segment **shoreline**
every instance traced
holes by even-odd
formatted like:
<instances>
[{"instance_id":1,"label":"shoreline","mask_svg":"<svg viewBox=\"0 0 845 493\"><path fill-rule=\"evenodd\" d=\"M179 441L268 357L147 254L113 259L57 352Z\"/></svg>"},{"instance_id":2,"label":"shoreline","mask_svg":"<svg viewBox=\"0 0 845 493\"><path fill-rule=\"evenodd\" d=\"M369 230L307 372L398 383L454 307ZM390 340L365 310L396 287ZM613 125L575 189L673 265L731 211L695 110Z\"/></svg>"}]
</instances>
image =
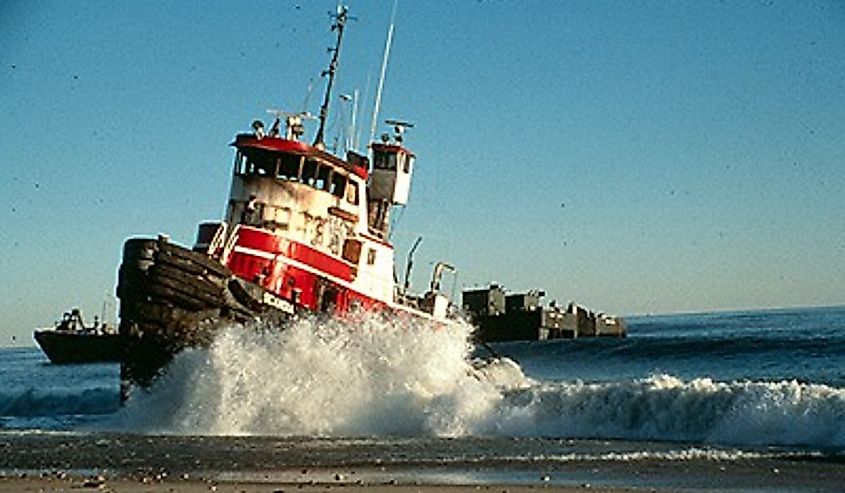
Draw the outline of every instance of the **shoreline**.
<instances>
[{"instance_id":1,"label":"shoreline","mask_svg":"<svg viewBox=\"0 0 845 493\"><path fill-rule=\"evenodd\" d=\"M0 476L0 493L79 493L89 491L93 492L130 493L286 493L294 492L309 493L325 492L430 493L437 492L460 493L494 492L499 493L523 493L540 491L562 493L582 493L586 492L609 493L634 493L645 492L666 493L677 490L646 488L612 487L597 487L587 484L576 486L569 486L549 484L528 485L514 484L490 484L472 485L413 483L396 483L336 482L328 483L221 481L194 479L169 479L148 481L120 478L67 476L63 478L45 477L16 477Z\"/></svg>"},{"instance_id":2,"label":"shoreline","mask_svg":"<svg viewBox=\"0 0 845 493\"><path fill-rule=\"evenodd\" d=\"M845 478L845 451L833 451L826 455L769 448L743 451L689 444L614 441L499 438L330 438L247 436L179 436L88 432L80 433L0 433L0 493L110 491L119 493L200 492L265 493L300 491L466 492L481 491L518 493L538 490L561 492L733 492L737 491L841 493Z\"/></svg>"},{"instance_id":3,"label":"shoreline","mask_svg":"<svg viewBox=\"0 0 845 493\"><path fill-rule=\"evenodd\" d=\"M427 493L441 491L452 493L478 492L521 493L540 491L570 493L599 492L606 493L729 492L753 490L759 492L841 492L841 485L845 483L845 460L838 458L830 460L798 460L792 458L745 460L699 460L679 461L647 460L607 463L582 462L559 465L553 468L510 464L493 467L479 467L468 464L367 466L351 468L347 465L256 470L243 463L232 463L230 468L217 470L204 469L193 472L173 472L147 464L136 464L133 469L105 470L94 467L63 470L51 468L37 469L13 468L7 458L0 470L0 493L75 493L99 491L117 493L201 493L364 492L414 492Z\"/></svg>"}]
</instances>

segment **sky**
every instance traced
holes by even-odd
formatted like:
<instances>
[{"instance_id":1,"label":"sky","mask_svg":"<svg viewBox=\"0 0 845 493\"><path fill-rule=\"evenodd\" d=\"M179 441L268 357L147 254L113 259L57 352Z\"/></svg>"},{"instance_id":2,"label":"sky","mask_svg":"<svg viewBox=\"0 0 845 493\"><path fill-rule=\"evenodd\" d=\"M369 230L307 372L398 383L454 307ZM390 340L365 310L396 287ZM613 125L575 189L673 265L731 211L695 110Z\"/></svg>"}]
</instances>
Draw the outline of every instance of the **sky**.
<instances>
[{"instance_id":1,"label":"sky","mask_svg":"<svg viewBox=\"0 0 845 493\"><path fill-rule=\"evenodd\" d=\"M415 257L414 287L424 291L432 265L441 259L458 267L455 290L497 282L514 291L542 288L549 299L574 300L593 309L622 315L845 304L845 3L838 1L727 0L673 1L422 1L400 0L380 117L414 121L405 142L418 156L409 206L394 215L398 270L415 238L424 237ZM30 345L32 328L49 326L74 305L90 318L112 303L124 239L166 233L179 243L191 245L199 222L221 218L228 198L233 150L228 144L257 117L270 123L269 108L318 113L333 34L328 30L336 1L226 2L3 0L0 13L0 345ZM328 138L337 138L350 113L338 94L360 91L362 134L366 138L393 1L348 0L352 19L344 39Z\"/></svg>"}]
</instances>

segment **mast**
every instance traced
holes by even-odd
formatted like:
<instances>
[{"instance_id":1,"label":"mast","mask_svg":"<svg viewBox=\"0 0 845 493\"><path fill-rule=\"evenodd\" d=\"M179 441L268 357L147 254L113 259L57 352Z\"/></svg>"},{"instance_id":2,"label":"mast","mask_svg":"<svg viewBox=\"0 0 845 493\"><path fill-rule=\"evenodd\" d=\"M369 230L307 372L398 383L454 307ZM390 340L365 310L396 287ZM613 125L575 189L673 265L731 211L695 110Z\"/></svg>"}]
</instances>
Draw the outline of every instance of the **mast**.
<instances>
[{"instance_id":1,"label":"mast","mask_svg":"<svg viewBox=\"0 0 845 493\"><path fill-rule=\"evenodd\" d=\"M337 31L337 39L335 47L328 50L333 52L332 59L327 70L322 72L322 76L328 75L328 81L324 101L321 107L319 117L320 125L314 143L315 146L324 144L324 140L325 126L327 119L332 87L338 64L339 53L340 51L345 24L348 19L348 7L339 4L337 14L332 16L337 20L332 27L332 31Z\"/></svg>"}]
</instances>

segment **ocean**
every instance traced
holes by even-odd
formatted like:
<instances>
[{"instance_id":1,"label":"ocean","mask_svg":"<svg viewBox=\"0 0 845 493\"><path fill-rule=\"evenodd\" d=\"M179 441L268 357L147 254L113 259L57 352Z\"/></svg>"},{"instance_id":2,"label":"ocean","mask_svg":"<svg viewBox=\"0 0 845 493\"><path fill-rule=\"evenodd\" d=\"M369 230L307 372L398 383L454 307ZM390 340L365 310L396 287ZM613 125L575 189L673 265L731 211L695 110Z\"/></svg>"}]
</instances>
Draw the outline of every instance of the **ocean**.
<instances>
[{"instance_id":1,"label":"ocean","mask_svg":"<svg viewBox=\"0 0 845 493\"><path fill-rule=\"evenodd\" d=\"M0 448L13 451L0 457L0 474L53 469L122 473L159 470L253 480L303 479L298 475L340 470L391 480L454 482L548 482L560 484L636 485L704 489L724 484L712 479L728 466L734 485L760 487L759 476L742 476L746 468L788 468L826 476L826 482L807 491L838 491L845 469L845 307L631 317L627 339L587 339L493 344L494 351L513 360L477 371L474 367L488 352L472 344L471 327L439 328L370 316L348 323L299 320L282 330L233 327L223 332L211 348L181 353L150 391L137 391L121 406L117 364L53 366L37 348L0 348ZM801 485L800 476L791 483L762 483L766 492ZM57 447L76 452L58 457Z\"/></svg>"}]
</instances>

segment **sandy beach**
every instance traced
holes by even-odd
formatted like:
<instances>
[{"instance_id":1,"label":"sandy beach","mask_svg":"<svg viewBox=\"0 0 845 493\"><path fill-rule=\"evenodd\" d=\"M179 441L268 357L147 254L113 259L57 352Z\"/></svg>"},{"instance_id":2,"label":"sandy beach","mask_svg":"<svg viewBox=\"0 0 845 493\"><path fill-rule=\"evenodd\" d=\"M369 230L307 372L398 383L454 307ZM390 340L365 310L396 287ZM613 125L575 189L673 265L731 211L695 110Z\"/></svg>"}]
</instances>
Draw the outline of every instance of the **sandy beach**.
<instances>
[{"instance_id":1,"label":"sandy beach","mask_svg":"<svg viewBox=\"0 0 845 493\"><path fill-rule=\"evenodd\" d=\"M249 493L374 491L379 492L511 492L544 491L567 492L724 492L747 491L772 492L841 492L845 479L845 464L841 455L822 456L797 453L749 454L743 457L724 458L716 448L703 453L687 452L685 458L668 449L645 458L620 454L584 454L565 459L564 448L583 452L600 447L624 448L625 444L582 441L532 440L432 439L416 444L405 439L362 440L254 437L184 437L97 433L21 434L13 433L0 436L0 493L109 491L118 493L211 492ZM531 460L513 460L517 449Z\"/></svg>"},{"instance_id":2,"label":"sandy beach","mask_svg":"<svg viewBox=\"0 0 845 493\"><path fill-rule=\"evenodd\" d=\"M427 438L332 439L322 438L170 436L98 432L79 433L9 433L0 435L0 475L4 482L23 480L61 484L68 478L79 480L94 477L140 484L201 482L312 485L466 485L477 486L512 484L535 487L627 487L667 489L722 489L732 487L746 488L811 487L815 491L840 491L845 481L845 459L839 453L828 456L771 449L740 453L718 448L702 448L681 444L652 444L649 454L640 453L643 443L535 439Z\"/></svg>"},{"instance_id":3,"label":"sandy beach","mask_svg":"<svg viewBox=\"0 0 845 493\"><path fill-rule=\"evenodd\" d=\"M608 493L646 491L658 491L653 489L640 490L623 488L595 488L588 486L572 487L549 485L419 485L359 484L340 483L334 484L273 483L225 482L190 480L168 480L150 483L126 479L117 479L67 478L63 479L49 478L0 478L0 493L79 493L87 491L96 491L120 493L206 493L210 492L223 493L272 493L295 492L307 493L332 492L419 493L439 492L458 493L494 492L499 493L517 493L541 491L567 493L590 491Z\"/></svg>"},{"instance_id":4,"label":"sandy beach","mask_svg":"<svg viewBox=\"0 0 845 493\"><path fill-rule=\"evenodd\" d=\"M626 466L627 479L612 471L600 468L613 485L566 481L579 475L577 470L559 471L553 476L536 476L533 481L501 482L493 483L468 480L466 484L454 484L456 476L442 476L440 482L425 474L417 475L412 471L364 471L347 475L328 469L312 471L276 471L270 480L237 480L234 473L201 476L184 473L177 477L165 474L107 474L87 475L54 471L7 473L0 476L0 493L78 493L88 491L123 493L206 493L361 492L444 492L455 493L474 492L518 493L539 491L573 493L596 492L611 493L634 492L699 492L758 491L762 492L795 491L839 492L845 478L845 468L840 464L807 464L779 462L776 467L766 463L768 470L755 463L710 465L706 464L673 465L653 463L638 467Z\"/></svg>"}]
</instances>

